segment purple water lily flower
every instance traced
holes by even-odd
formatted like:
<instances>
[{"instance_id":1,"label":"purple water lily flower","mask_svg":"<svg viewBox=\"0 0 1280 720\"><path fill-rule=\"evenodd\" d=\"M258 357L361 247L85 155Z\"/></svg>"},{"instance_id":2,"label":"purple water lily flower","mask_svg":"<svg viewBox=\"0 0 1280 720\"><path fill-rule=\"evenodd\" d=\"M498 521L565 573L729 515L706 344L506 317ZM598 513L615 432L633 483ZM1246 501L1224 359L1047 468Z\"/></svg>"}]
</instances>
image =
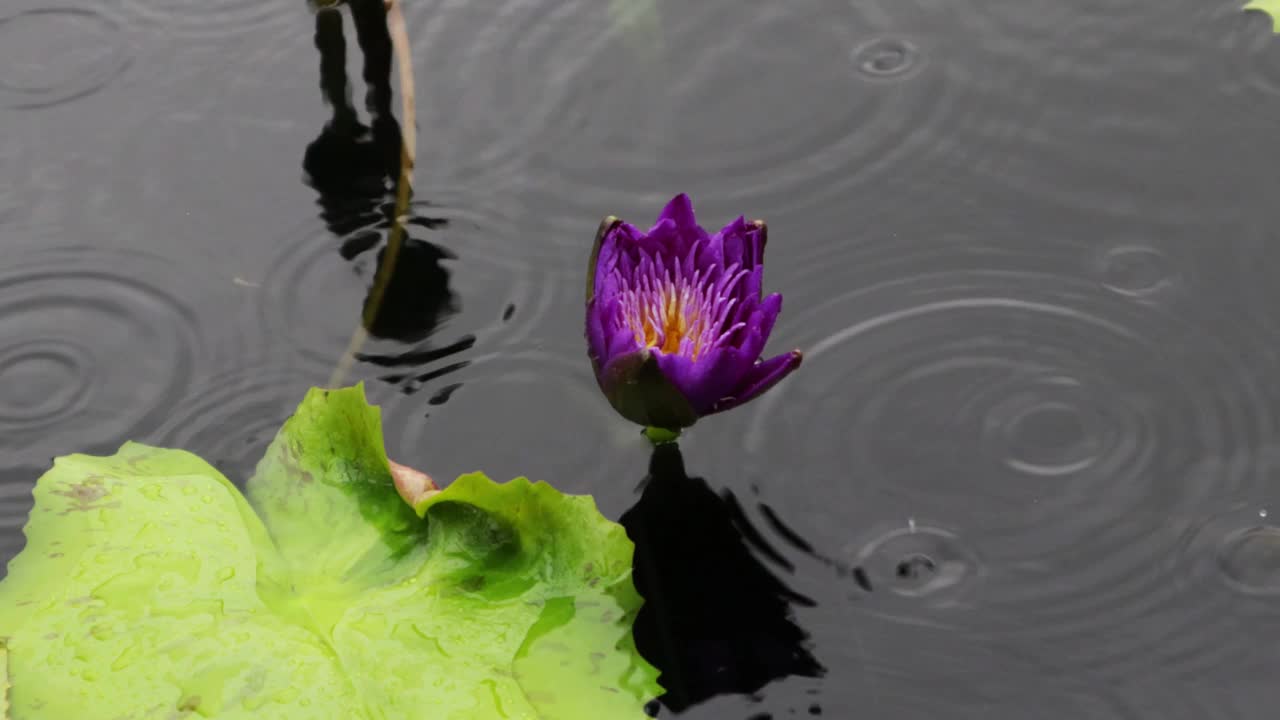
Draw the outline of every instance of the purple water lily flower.
<instances>
[{"instance_id":1,"label":"purple water lily flower","mask_svg":"<svg viewBox=\"0 0 1280 720\"><path fill-rule=\"evenodd\" d=\"M767 231L763 221L748 222L741 216L711 236L697 224L689 197L682 193L669 202L647 233L612 216L605 219L598 230L587 285L586 333L590 358L600 387L615 409L624 417L643 426L675 432L694 423L699 417L731 409L760 395L798 367L803 356L797 350L762 361L761 354L781 308L781 294L762 294L763 256Z\"/></svg>"}]
</instances>

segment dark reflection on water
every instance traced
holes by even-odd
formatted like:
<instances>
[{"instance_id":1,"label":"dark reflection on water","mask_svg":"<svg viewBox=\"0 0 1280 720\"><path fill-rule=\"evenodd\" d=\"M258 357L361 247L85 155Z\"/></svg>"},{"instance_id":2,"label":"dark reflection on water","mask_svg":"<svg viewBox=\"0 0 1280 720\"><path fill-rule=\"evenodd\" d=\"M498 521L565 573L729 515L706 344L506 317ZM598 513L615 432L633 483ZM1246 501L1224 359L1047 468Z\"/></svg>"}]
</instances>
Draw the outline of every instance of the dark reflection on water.
<instances>
[{"instance_id":1,"label":"dark reflection on water","mask_svg":"<svg viewBox=\"0 0 1280 720\"><path fill-rule=\"evenodd\" d=\"M354 0L347 3L363 61L363 77L367 86L365 106L370 118L368 126L361 122L352 100L346 73L346 45L341 10L325 9L315 13L315 43L320 55L321 88L333 114L318 138L307 147L303 162L308 182L320 195L321 214L330 232L342 239L340 254L349 261L379 245L395 221L396 199L401 177L401 128L392 111L392 50L383 0ZM458 312L457 301L449 286L449 272L439 263L454 256L445 249L419 238L406 236L396 252L391 270L383 270L389 247L379 249L374 278L385 272L391 273L383 294L367 296L362 311L365 327L375 337L411 343L423 341L447 315ZM432 230L448 226L448 219L415 215L405 219L405 231L421 226Z\"/></svg>"},{"instance_id":2,"label":"dark reflection on water","mask_svg":"<svg viewBox=\"0 0 1280 720\"><path fill-rule=\"evenodd\" d=\"M708 226L744 213L771 223L767 286L787 297L770 351L803 347L806 366L758 402L698 424L681 441L691 467L710 468L715 485L684 476L670 450L657 453L651 480L624 521L638 538L637 577L650 599L639 634L671 685L664 714L708 720L802 716L819 707L823 717L1263 720L1275 714L1280 640L1280 340L1275 152L1280 105L1280 45L1264 15L1240 12L1241 0L732 0L423 2L404 6L415 66L419 148L405 243L350 379L371 380L393 456L445 479L470 470L540 479L591 495L615 519L636 502L633 480L649 449L601 400L582 347L582 280L591 235L606 212L646 224L671 193L689 191ZM385 264L399 161L399 97L381 2L362 0L320 13L301 0L6 0L0 3L0 554L20 548L31 483L56 454L110 451L127 438L185 447L242 480L307 387L325 382L364 315L375 276Z\"/></svg>"},{"instance_id":3,"label":"dark reflection on water","mask_svg":"<svg viewBox=\"0 0 1280 720\"><path fill-rule=\"evenodd\" d=\"M619 518L637 547L634 562L636 587L646 600L634 625L638 650L662 672L659 680L667 692L659 700L668 709L677 713L717 695L729 693L753 694L770 682L792 676L819 677L826 671L810 653L807 634L794 623L791 605L810 606L813 601L790 590L765 564L778 555L751 525L731 491L714 492L704 478L687 476L679 449L673 442L655 449L639 501Z\"/></svg>"}]
</instances>

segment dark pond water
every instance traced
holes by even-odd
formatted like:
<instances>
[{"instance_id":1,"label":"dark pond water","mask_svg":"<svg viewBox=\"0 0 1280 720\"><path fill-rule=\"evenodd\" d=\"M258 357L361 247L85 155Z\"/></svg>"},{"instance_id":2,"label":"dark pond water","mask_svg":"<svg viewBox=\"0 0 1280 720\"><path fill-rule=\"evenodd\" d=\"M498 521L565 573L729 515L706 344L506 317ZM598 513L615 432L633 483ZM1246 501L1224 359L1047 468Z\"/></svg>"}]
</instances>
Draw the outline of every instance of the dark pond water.
<instances>
[{"instance_id":1,"label":"dark pond water","mask_svg":"<svg viewBox=\"0 0 1280 720\"><path fill-rule=\"evenodd\" d=\"M1265 15L1238 11L1242 0L778 0L409 2L406 12L416 75L419 148L410 238L373 333L345 380L363 380L384 409L392 457L446 479L477 468L501 478L524 474L595 498L637 538L637 581L651 603L636 628L642 648L665 672L664 718L777 718L1271 719L1280 695L1280 385L1280 172L1280 46ZM302 0L3 0L0 28L0 555L17 553L33 482L56 454L111 451L126 438L189 448L241 479L307 387L327 382L357 325L385 240L401 102L377 5L316 15ZM705 224L717 227L740 213L769 220L768 286L787 298L770 350L805 349L805 367L761 400L698 425L675 450L656 454L595 390L582 340L582 282L597 221L609 212L646 226L675 192L689 191Z\"/></svg>"}]
</instances>

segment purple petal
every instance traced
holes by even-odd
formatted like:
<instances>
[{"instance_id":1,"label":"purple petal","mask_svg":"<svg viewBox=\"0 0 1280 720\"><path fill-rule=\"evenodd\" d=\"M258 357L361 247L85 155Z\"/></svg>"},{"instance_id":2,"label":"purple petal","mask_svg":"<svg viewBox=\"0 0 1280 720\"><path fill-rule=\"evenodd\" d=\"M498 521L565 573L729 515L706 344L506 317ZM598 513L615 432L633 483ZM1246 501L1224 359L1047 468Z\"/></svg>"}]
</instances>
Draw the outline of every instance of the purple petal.
<instances>
[{"instance_id":1,"label":"purple petal","mask_svg":"<svg viewBox=\"0 0 1280 720\"><path fill-rule=\"evenodd\" d=\"M615 319L619 312L619 303L616 297L610 295L598 294L596 299L588 304L587 311L586 333L588 344L589 356L603 361L609 357L609 346L611 333L616 332L618 324Z\"/></svg>"},{"instance_id":2,"label":"purple petal","mask_svg":"<svg viewBox=\"0 0 1280 720\"><path fill-rule=\"evenodd\" d=\"M594 301L588 304L586 316L586 334L589 356L596 359L603 359L607 351L607 337L605 332L600 303Z\"/></svg>"},{"instance_id":3,"label":"purple petal","mask_svg":"<svg viewBox=\"0 0 1280 720\"><path fill-rule=\"evenodd\" d=\"M692 229L698 227L691 200L687 194L679 193L664 208L657 219L659 223L663 220L669 220L680 230Z\"/></svg>"},{"instance_id":4,"label":"purple petal","mask_svg":"<svg viewBox=\"0 0 1280 720\"><path fill-rule=\"evenodd\" d=\"M635 255L640 256L647 255L651 257L670 256L679 256L684 246L681 235L682 231L675 224L672 220L664 218L658 222L646 233L639 237L633 246Z\"/></svg>"},{"instance_id":5,"label":"purple petal","mask_svg":"<svg viewBox=\"0 0 1280 720\"><path fill-rule=\"evenodd\" d=\"M698 246L696 257L696 263L699 268L707 268L712 267L723 268L727 265L724 250L724 237L722 233L717 233Z\"/></svg>"},{"instance_id":6,"label":"purple petal","mask_svg":"<svg viewBox=\"0 0 1280 720\"><path fill-rule=\"evenodd\" d=\"M767 342L767 336L763 334L758 326L760 315L758 309L746 324L731 340L733 344L744 356L754 362L759 360Z\"/></svg>"},{"instance_id":7,"label":"purple petal","mask_svg":"<svg viewBox=\"0 0 1280 720\"><path fill-rule=\"evenodd\" d=\"M754 266L748 262L749 258L746 252L749 227L743 216L739 216L716 233L713 238L717 237L721 238L723 260L726 265L737 264L741 267L748 268Z\"/></svg>"},{"instance_id":8,"label":"purple petal","mask_svg":"<svg viewBox=\"0 0 1280 720\"><path fill-rule=\"evenodd\" d=\"M754 362L759 359L781 308L781 296L775 294L765 301L753 304L750 313L745 317L743 329L729 339L743 354Z\"/></svg>"},{"instance_id":9,"label":"purple petal","mask_svg":"<svg viewBox=\"0 0 1280 720\"><path fill-rule=\"evenodd\" d=\"M680 259L679 268L681 274L687 278L691 278L698 269L698 254L708 240L700 239L695 242L685 251Z\"/></svg>"},{"instance_id":10,"label":"purple petal","mask_svg":"<svg viewBox=\"0 0 1280 720\"><path fill-rule=\"evenodd\" d=\"M713 405L743 383L745 375L751 368L753 359L743 355L735 348L715 348L701 354L697 360L693 360L685 353L666 354L655 353L657 363L664 376L680 391L699 415L711 412Z\"/></svg>"},{"instance_id":11,"label":"purple petal","mask_svg":"<svg viewBox=\"0 0 1280 720\"><path fill-rule=\"evenodd\" d=\"M641 350L640 344L636 342L635 333L629 328L622 326L610 331L606 326L606 352L601 356L601 360L605 361L622 356L635 353Z\"/></svg>"},{"instance_id":12,"label":"purple petal","mask_svg":"<svg viewBox=\"0 0 1280 720\"><path fill-rule=\"evenodd\" d=\"M617 266L619 258L618 251L616 245L607 241L602 245L597 260L594 277L596 285L595 292L599 293L599 286L603 279L613 274Z\"/></svg>"},{"instance_id":13,"label":"purple petal","mask_svg":"<svg viewBox=\"0 0 1280 720\"><path fill-rule=\"evenodd\" d=\"M615 298L622 289L621 280L621 276L617 270L611 270L610 272L601 275L596 278L595 285L595 300L603 300Z\"/></svg>"},{"instance_id":14,"label":"purple petal","mask_svg":"<svg viewBox=\"0 0 1280 720\"><path fill-rule=\"evenodd\" d=\"M783 299L781 293L773 293L763 299L760 303L757 311L761 316L757 319L753 318L752 326L758 328L763 337L767 339L773 328L777 318L781 312Z\"/></svg>"},{"instance_id":15,"label":"purple petal","mask_svg":"<svg viewBox=\"0 0 1280 720\"><path fill-rule=\"evenodd\" d=\"M755 364L748 372L744 383L733 395L722 398L710 411L702 414L720 413L746 403L762 394L801 365L802 355L798 349Z\"/></svg>"},{"instance_id":16,"label":"purple petal","mask_svg":"<svg viewBox=\"0 0 1280 720\"><path fill-rule=\"evenodd\" d=\"M742 332L732 340L744 355L750 358L754 361L759 359L769 336L781 311L782 301L782 295L774 293L757 304L744 303L752 307L750 314L746 316L745 321L746 325Z\"/></svg>"},{"instance_id":17,"label":"purple petal","mask_svg":"<svg viewBox=\"0 0 1280 720\"><path fill-rule=\"evenodd\" d=\"M595 285L598 277L608 271L602 272L602 268L610 267L614 262L615 252L615 245L609 237L620 220L613 216L607 216L602 219L593 242L593 246L588 264L588 270L585 300L589 304L595 296Z\"/></svg>"},{"instance_id":18,"label":"purple petal","mask_svg":"<svg viewBox=\"0 0 1280 720\"><path fill-rule=\"evenodd\" d=\"M758 265L751 270L746 277L741 280L736 294L738 297L747 298L758 300L762 297L763 281L763 266Z\"/></svg>"},{"instance_id":19,"label":"purple petal","mask_svg":"<svg viewBox=\"0 0 1280 720\"><path fill-rule=\"evenodd\" d=\"M751 322L751 316L760 306L763 300L756 288L758 281L758 272L753 271L740 279L731 296L736 302L727 320L726 325L730 325L740 322Z\"/></svg>"},{"instance_id":20,"label":"purple petal","mask_svg":"<svg viewBox=\"0 0 1280 720\"><path fill-rule=\"evenodd\" d=\"M649 235L656 239L660 237L666 254L683 259L691 249L707 240L710 236L697 222L691 202L688 196L682 193L671 200L660 214L656 224L649 230Z\"/></svg>"},{"instance_id":21,"label":"purple petal","mask_svg":"<svg viewBox=\"0 0 1280 720\"><path fill-rule=\"evenodd\" d=\"M744 251L745 261L745 267L757 267L763 264L764 251L767 240L767 227L763 220L757 220L752 222L746 236L746 246Z\"/></svg>"},{"instance_id":22,"label":"purple petal","mask_svg":"<svg viewBox=\"0 0 1280 720\"><path fill-rule=\"evenodd\" d=\"M597 282L606 274L616 269L629 273L634 265L632 255L637 244L643 236L640 230L633 225L625 222L619 222L614 228L607 233L601 243L595 269Z\"/></svg>"}]
</instances>

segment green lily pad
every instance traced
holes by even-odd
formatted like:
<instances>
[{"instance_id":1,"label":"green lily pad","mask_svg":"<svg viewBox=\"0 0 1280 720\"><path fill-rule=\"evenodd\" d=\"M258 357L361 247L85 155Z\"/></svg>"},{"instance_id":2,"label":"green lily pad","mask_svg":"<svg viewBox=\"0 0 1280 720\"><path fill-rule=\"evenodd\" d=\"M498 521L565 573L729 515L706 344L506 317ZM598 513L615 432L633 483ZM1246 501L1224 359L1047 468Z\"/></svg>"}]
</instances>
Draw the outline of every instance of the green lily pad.
<instances>
[{"instance_id":1,"label":"green lily pad","mask_svg":"<svg viewBox=\"0 0 1280 720\"><path fill-rule=\"evenodd\" d=\"M59 458L37 484L26 544L0 585L0 643L7 657L10 717L132 719L227 718L320 719L429 718L442 720L643 718L642 703L660 693L655 671L634 649L629 628L641 603L630 578L633 547L621 527L602 518L590 497L563 495L547 484L520 479L498 485L480 474L466 475L412 509L396 493L383 447L380 417L359 388L311 391L275 439L248 484L247 498L211 465L187 452L128 443L110 457L75 455Z\"/></svg>"}]
</instances>

